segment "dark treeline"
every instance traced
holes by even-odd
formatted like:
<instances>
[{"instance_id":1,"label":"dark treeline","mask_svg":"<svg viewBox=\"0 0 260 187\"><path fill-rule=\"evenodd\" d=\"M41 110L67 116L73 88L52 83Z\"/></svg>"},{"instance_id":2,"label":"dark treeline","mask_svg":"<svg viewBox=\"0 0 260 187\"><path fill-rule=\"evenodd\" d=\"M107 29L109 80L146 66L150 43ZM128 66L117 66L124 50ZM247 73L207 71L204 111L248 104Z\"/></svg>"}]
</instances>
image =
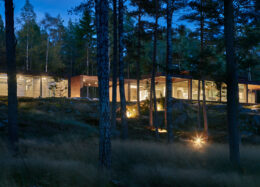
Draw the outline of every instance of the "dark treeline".
<instances>
[{"instance_id":1,"label":"dark treeline","mask_svg":"<svg viewBox=\"0 0 260 187\"><path fill-rule=\"evenodd\" d=\"M16 27L17 51L17 71L21 72L42 73L46 72L53 75L65 76L82 74L91 75L97 75L96 56L96 41L95 12L93 6L88 6L84 3L72 9L70 13L80 15L79 21L75 22L70 21L65 25L60 15L54 16L47 13L42 20L38 20L32 4L27 0L25 4L16 20L18 24ZM173 7L173 15L180 15L178 20L173 20L174 25L180 21L186 20L187 24L178 26L173 29L172 40L174 44L172 48L174 70L177 73L181 71L188 71L198 77L210 77L217 81L222 81L225 70L225 52L223 38L224 28L224 18L223 20L224 4L222 1L210 0L204 0L202 4L200 0L193 0ZM158 12L153 11L154 2L146 3L141 3L137 0L133 0L128 2L131 6L124 8L124 46L125 78L137 78L143 75L151 74L152 67L156 68L156 72L166 72L166 6L165 1L158 0ZM256 1L252 0L243 1L237 0L234 2L237 57L239 68L239 76L248 79L259 80L260 67L259 63L259 6ZM5 27L0 14L0 68L2 72L6 71L5 54ZM109 56L110 68L113 68L113 5L111 1L109 5ZM155 18L159 18L156 37L157 41L155 46L154 41ZM193 26L191 30L187 25L191 22ZM203 41L203 50L201 50L201 36ZM156 46L156 53L153 52Z\"/></svg>"}]
</instances>

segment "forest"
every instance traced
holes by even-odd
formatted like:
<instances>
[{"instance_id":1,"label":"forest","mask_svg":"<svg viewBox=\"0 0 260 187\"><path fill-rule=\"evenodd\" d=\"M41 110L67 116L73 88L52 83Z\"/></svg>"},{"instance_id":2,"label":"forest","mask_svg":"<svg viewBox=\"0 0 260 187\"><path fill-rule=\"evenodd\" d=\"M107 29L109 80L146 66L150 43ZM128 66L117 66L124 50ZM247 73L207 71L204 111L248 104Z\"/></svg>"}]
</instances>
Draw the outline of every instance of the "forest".
<instances>
[{"instance_id":1,"label":"forest","mask_svg":"<svg viewBox=\"0 0 260 187\"><path fill-rule=\"evenodd\" d=\"M68 23L64 21L63 17L55 12L47 12L43 15L38 15L32 0L25 0L21 10L16 10L17 2L12 0L0 1L4 6L4 12L0 12L0 82L8 95L0 95L0 165L2 169L0 176L0 186L40 186L130 186L242 186L254 187L260 185L260 159L260 92L260 3L256 0L85 0L67 8ZM85 86L88 91L92 85L98 93L98 97L93 99L81 96ZM215 86L217 100L209 101L209 82ZM56 81L62 78L63 91L55 95ZM37 90L37 96L21 96L21 87L24 92ZM178 82L185 78L187 88L177 88ZM129 99L131 85L137 97L133 100ZM73 90L78 88L79 96L72 97ZM164 93L157 94L160 83ZM141 97L144 90L147 96L144 100ZM183 99L184 89L187 98Z\"/></svg>"},{"instance_id":2,"label":"forest","mask_svg":"<svg viewBox=\"0 0 260 187\"><path fill-rule=\"evenodd\" d=\"M65 23L60 15L53 15L46 13L43 19L39 20L30 1L26 1L24 5L16 19L17 58L16 59L18 72L48 73L60 76L77 75L83 74L88 75L97 75L96 57L96 50L97 44L96 37L94 5L89 6L84 3L76 7L71 7L68 13L79 15L79 20ZM223 36L224 31L223 26L224 22L223 17L223 5L217 1L205 1L202 9L199 1L193 1L183 4L181 0L174 8L173 15L177 15L173 21L173 24L179 26L173 28L173 58L174 70L178 72L183 71L187 71L198 73L198 68L204 76L212 76L216 80L223 76L225 72L225 62ZM152 70L153 43L153 34L155 13L151 7L146 6L146 3L138 5L138 1L127 1L125 6L124 21L124 43L125 77L136 78L136 61L140 62L140 75L150 75ZM259 80L259 36L257 6L257 1L251 1L235 1L235 20L236 38L239 68L239 75L246 78L250 76L252 80ZM157 56L156 60L157 72L165 72L166 48L166 28L165 1L159 1L158 8L158 16L159 22L157 30ZM1 72L6 71L5 52L5 30L4 21L0 15L0 36L1 38L0 49ZM112 3L109 6L109 61L112 68L113 52L113 8ZM203 35L204 50L202 54L200 49L201 43L201 28ZM202 29L201 26L201 13L204 17ZM203 63L198 64L199 58L204 58ZM184 24L174 24L179 22Z\"/></svg>"}]
</instances>

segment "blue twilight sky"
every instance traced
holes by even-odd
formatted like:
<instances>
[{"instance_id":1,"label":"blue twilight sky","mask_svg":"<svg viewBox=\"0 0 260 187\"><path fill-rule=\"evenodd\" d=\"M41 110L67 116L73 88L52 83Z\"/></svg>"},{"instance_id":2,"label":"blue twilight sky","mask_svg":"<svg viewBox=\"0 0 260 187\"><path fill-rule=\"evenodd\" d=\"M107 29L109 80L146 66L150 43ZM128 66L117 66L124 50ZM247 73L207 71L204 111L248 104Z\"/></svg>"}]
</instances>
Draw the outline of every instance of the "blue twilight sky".
<instances>
[{"instance_id":1,"label":"blue twilight sky","mask_svg":"<svg viewBox=\"0 0 260 187\"><path fill-rule=\"evenodd\" d=\"M53 16L57 16L59 13L64 21L64 25L67 25L68 21L71 17L72 21L75 21L79 17L75 15L70 15L68 14L68 10L80 4L80 3L86 1L84 0L30 0L30 3L33 5L35 13L36 13L38 22L43 18L45 13L47 12ZM193 30L196 27L192 24L188 24L187 22L178 20L179 16L186 12L191 10L182 10L174 13L173 20L173 27L177 27L178 25L185 24L185 25ZM15 19L20 16L20 12L25 3L25 0L12 0L14 1L15 9ZM4 20L4 1L0 0L0 13ZM166 27L166 20L160 18L159 23L160 24ZM127 2L126 6L131 9L131 8ZM20 26L16 25L16 28Z\"/></svg>"},{"instance_id":2,"label":"blue twilight sky","mask_svg":"<svg viewBox=\"0 0 260 187\"><path fill-rule=\"evenodd\" d=\"M34 6L34 10L36 13L37 17L37 21L41 20L46 12L50 13L52 16L56 16L59 14L60 14L64 21L65 26L66 25L69 19L69 18L76 19L76 16L68 15L68 10L75 6L80 4L83 1L81 0L30 0L30 3ZM14 0L15 10L15 16L16 18L20 15L20 11L23 6L24 6L25 2L25 0ZM4 16L4 2L0 0L0 13L3 18Z\"/></svg>"}]
</instances>

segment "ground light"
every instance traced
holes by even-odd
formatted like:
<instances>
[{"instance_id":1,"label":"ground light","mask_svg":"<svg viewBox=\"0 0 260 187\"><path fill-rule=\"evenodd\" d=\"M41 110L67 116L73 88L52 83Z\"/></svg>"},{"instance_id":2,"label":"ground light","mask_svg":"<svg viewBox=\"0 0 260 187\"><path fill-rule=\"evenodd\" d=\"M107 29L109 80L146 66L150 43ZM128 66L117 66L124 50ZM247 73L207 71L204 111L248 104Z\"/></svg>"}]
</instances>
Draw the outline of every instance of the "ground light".
<instances>
[{"instance_id":1,"label":"ground light","mask_svg":"<svg viewBox=\"0 0 260 187\"><path fill-rule=\"evenodd\" d=\"M163 134L167 133L167 130L166 129L158 128L158 133ZM153 128L152 127L152 131L155 131L157 129Z\"/></svg>"},{"instance_id":2,"label":"ground light","mask_svg":"<svg viewBox=\"0 0 260 187\"><path fill-rule=\"evenodd\" d=\"M207 138L205 136L201 135L195 135L197 136L193 137L191 142L192 142L194 148L199 148L199 149L205 146L207 142Z\"/></svg>"}]
</instances>

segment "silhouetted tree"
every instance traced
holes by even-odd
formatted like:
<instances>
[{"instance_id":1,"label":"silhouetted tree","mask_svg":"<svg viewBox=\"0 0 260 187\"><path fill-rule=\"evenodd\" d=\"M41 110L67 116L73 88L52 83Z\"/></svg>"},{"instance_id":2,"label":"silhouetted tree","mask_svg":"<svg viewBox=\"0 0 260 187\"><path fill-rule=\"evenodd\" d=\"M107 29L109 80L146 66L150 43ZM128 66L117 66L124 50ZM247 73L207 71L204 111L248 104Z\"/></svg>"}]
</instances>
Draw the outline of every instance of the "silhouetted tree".
<instances>
[{"instance_id":1,"label":"silhouetted tree","mask_svg":"<svg viewBox=\"0 0 260 187\"><path fill-rule=\"evenodd\" d=\"M118 25L119 43L119 83L120 95L121 111L121 115L122 133L122 138L125 139L128 137L128 127L126 119L126 100L125 96L124 79L124 62L123 58L124 46L124 37L123 39L124 33L124 4L123 0L119 0L119 6Z\"/></svg>"},{"instance_id":2,"label":"silhouetted tree","mask_svg":"<svg viewBox=\"0 0 260 187\"><path fill-rule=\"evenodd\" d=\"M15 50L16 46L16 42L14 30L14 13L13 0L5 0L5 9L6 31L6 60L7 64L8 84L8 125L9 139L12 147L15 151L16 146L14 145L18 142L18 138L17 113L18 113L17 108L18 103L17 98L17 90L16 69L16 52Z\"/></svg>"},{"instance_id":3,"label":"silhouetted tree","mask_svg":"<svg viewBox=\"0 0 260 187\"><path fill-rule=\"evenodd\" d=\"M102 168L111 168L111 142L110 138L111 134L110 111L109 96L109 68L108 45L108 11L109 7L108 0L95 0L96 21L97 41L97 52L98 74L99 83L100 109L99 132L99 163Z\"/></svg>"},{"instance_id":4,"label":"silhouetted tree","mask_svg":"<svg viewBox=\"0 0 260 187\"><path fill-rule=\"evenodd\" d=\"M118 22L117 24L118 19L118 15L117 8L118 2L117 0L113 0L113 75L112 98L112 102L111 123L112 129L115 129L116 127L116 115L117 97L117 83L118 65L118 57L117 59L118 51L118 43L117 39L118 35Z\"/></svg>"},{"instance_id":5,"label":"silhouetted tree","mask_svg":"<svg viewBox=\"0 0 260 187\"><path fill-rule=\"evenodd\" d=\"M173 108L172 103L173 105L172 98L172 79L173 65L172 60L173 62L172 53L172 24L173 8L174 0L167 0L167 47L166 70L166 100L165 104L167 105L165 107L166 117L165 121L166 120L168 136L168 142L172 142L173 140Z\"/></svg>"},{"instance_id":6,"label":"silhouetted tree","mask_svg":"<svg viewBox=\"0 0 260 187\"><path fill-rule=\"evenodd\" d=\"M239 137L238 116L238 101L239 103L238 94L238 83L237 64L235 59L234 38L234 19L233 0L224 0L224 25L225 35L226 57L227 79L227 116L228 124L229 140L230 160L233 164L238 165L240 164Z\"/></svg>"}]
</instances>

